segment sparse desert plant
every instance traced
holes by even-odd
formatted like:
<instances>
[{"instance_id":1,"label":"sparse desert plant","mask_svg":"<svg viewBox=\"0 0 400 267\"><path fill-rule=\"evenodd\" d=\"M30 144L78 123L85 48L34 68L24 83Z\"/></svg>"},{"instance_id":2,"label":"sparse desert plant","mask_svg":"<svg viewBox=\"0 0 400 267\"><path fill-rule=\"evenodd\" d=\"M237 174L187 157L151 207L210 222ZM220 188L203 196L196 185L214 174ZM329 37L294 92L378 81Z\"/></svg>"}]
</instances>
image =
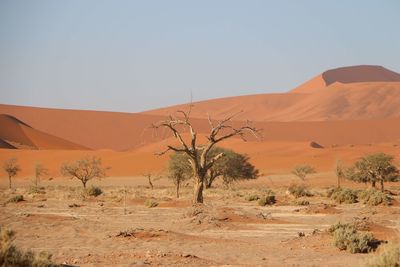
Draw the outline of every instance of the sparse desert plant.
<instances>
[{"instance_id":1,"label":"sparse desert plant","mask_svg":"<svg viewBox=\"0 0 400 267\"><path fill-rule=\"evenodd\" d=\"M371 183L372 187L376 188L376 183L380 183L382 193L384 190L384 182L391 182L398 181L400 177L399 175L399 171L393 163L394 157L383 153L377 153L368 155L355 162L354 166L348 168L345 172L345 177L350 180L357 182L364 183Z\"/></svg>"},{"instance_id":2,"label":"sparse desert plant","mask_svg":"<svg viewBox=\"0 0 400 267\"><path fill-rule=\"evenodd\" d=\"M249 195L248 194L245 198L245 200L250 201L255 201L260 199L261 198L257 195L253 194Z\"/></svg>"},{"instance_id":3,"label":"sparse desert plant","mask_svg":"<svg viewBox=\"0 0 400 267\"><path fill-rule=\"evenodd\" d=\"M348 204L357 203L358 201L357 191L347 188L335 188L331 191L330 198L331 198L336 201L336 202L341 204L344 203Z\"/></svg>"},{"instance_id":4,"label":"sparse desert plant","mask_svg":"<svg viewBox=\"0 0 400 267\"><path fill-rule=\"evenodd\" d=\"M366 262L365 266L368 267L399 267L400 265L400 245L387 245L381 253L372 257Z\"/></svg>"},{"instance_id":5,"label":"sparse desert plant","mask_svg":"<svg viewBox=\"0 0 400 267\"><path fill-rule=\"evenodd\" d=\"M17 159L15 158L11 158L9 159L3 163L3 170L7 173L9 181L9 187L11 190L12 186L12 178L16 176L21 169L19 165L17 163Z\"/></svg>"},{"instance_id":6,"label":"sparse desert plant","mask_svg":"<svg viewBox=\"0 0 400 267\"><path fill-rule=\"evenodd\" d=\"M86 188L87 182L93 179L97 179L105 177L107 168L102 167L101 159L96 157L86 157L71 163L66 163L61 167L61 171L62 175L67 176L78 179L82 182L84 188Z\"/></svg>"},{"instance_id":7,"label":"sparse desert plant","mask_svg":"<svg viewBox=\"0 0 400 267\"><path fill-rule=\"evenodd\" d=\"M309 191L305 185L303 185L293 184L289 186L287 192L291 195L295 197L295 198L304 197L312 196L311 192L309 192Z\"/></svg>"},{"instance_id":8,"label":"sparse desert plant","mask_svg":"<svg viewBox=\"0 0 400 267\"><path fill-rule=\"evenodd\" d=\"M145 206L149 208L157 207L159 203L156 201L152 199L147 199L145 202Z\"/></svg>"},{"instance_id":9,"label":"sparse desert plant","mask_svg":"<svg viewBox=\"0 0 400 267\"><path fill-rule=\"evenodd\" d=\"M7 203L17 203L23 201L24 201L24 199L23 195L16 195L14 196L9 199L8 199Z\"/></svg>"},{"instance_id":10,"label":"sparse desert plant","mask_svg":"<svg viewBox=\"0 0 400 267\"><path fill-rule=\"evenodd\" d=\"M48 170L40 163L36 163L35 166L35 178L34 183L35 181L35 186L38 187L40 183L41 179L43 176L48 174Z\"/></svg>"},{"instance_id":11,"label":"sparse desert plant","mask_svg":"<svg viewBox=\"0 0 400 267\"><path fill-rule=\"evenodd\" d=\"M297 200L293 203L296 205L302 206L306 206L310 205L310 202L308 200L302 199L298 199L300 200Z\"/></svg>"},{"instance_id":12,"label":"sparse desert plant","mask_svg":"<svg viewBox=\"0 0 400 267\"><path fill-rule=\"evenodd\" d=\"M45 193L45 188L43 187L35 186L31 186L29 189L28 193L31 194L45 194L46 192Z\"/></svg>"},{"instance_id":13,"label":"sparse desert plant","mask_svg":"<svg viewBox=\"0 0 400 267\"><path fill-rule=\"evenodd\" d=\"M258 201L258 205L262 206L271 205L275 204L276 202L276 200L275 195L267 195L260 197L260 199Z\"/></svg>"},{"instance_id":14,"label":"sparse desert plant","mask_svg":"<svg viewBox=\"0 0 400 267\"><path fill-rule=\"evenodd\" d=\"M15 233L13 231L5 229L4 227L0 227L0 266L6 266L4 267L12 266L35 267L55 267L60 265L55 264L51 261L52 255L46 252L41 252L37 254L31 251L26 252L21 250L14 245L13 241L15 237Z\"/></svg>"},{"instance_id":15,"label":"sparse desert plant","mask_svg":"<svg viewBox=\"0 0 400 267\"><path fill-rule=\"evenodd\" d=\"M371 189L360 191L358 194L359 199L361 199L363 203L372 206L376 206L381 204L386 205L390 205L392 200L387 194L378 190L371 188Z\"/></svg>"},{"instance_id":16,"label":"sparse desert plant","mask_svg":"<svg viewBox=\"0 0 400 267\"><path fill-rule=\"evenodd\" d=\"M143 176L147 178L148 182L149 185L151 190L155 189L154 188L154 183L152 182L154 182L161 179L162 177L162 175L156 173L151 171L147 171L143 173Z\"/></svg>"},{"instance_id":17,"label":"sparse desert plant","mask_svg":"<svg viewBox=\"0 0 400 267\"><path fill-rule=\"evenodd\" d=\"M370 232L359 232L354 224L342 224L340 222L332 226L327 230L331 233L333 241L333 245L342 250L346 250L352 253L367 253L375 249L379 243Z\"/></svg>"},{"instance_id":18,"label":"sparse desert plant","mask_svg":"<svg viewBox=\"0 0 400 267\"><path fill-rule=\"evenodd\" d=\"M341 181L344 177L345 179L345 168L344 168L342 163L341 160L337 160L336 163L335 169L335 173L337 178L337 187L340 188L341 186Z\"/></svg>"},{"instance_id":19,"label":"sparse desert plant","mask_svg":"<svg viewBox=\"0 0 400 267\"><path fill-rule=\"evenodd\" d=\"M179 198L180 188L183 182L189 179L193 176L192 173L192 169L189 163L187 155L183 153L179 152L178 152L171 155L168 167L168 178L174 182L176 189L176 197Z\"/></svg>"},{"instance_id":20,"label":"sparse desert plant","mask_svg":"<svg viewBox=\"0 0 400 267\"><path fill-rule=\"evenodd\" d=\"M190 104L188 112L178 110L179 116L175 116L171 115L166 119L153 124L153 129L166 129L172 133L175 139L179 142L179 146L167 145L167 149L159 154L164 154L168 151L180 152L184 153L189 157L190 165L192 169L194 183L193 204L203 203L203 194L204 184L206 180L206 176L212 166L220 159L224 157L224 153L220 153L214 156L211 156L210 151L219 143L227 139L237 136L241 137L242 139L246 138L246 132L257 136L258 130L250 125L248 121L244 126L237 127L232 125L232 120L236 114L216 122L209 117L208 121L210 126L210 132L206 136L207 142L203 145L198 145L197 133L192 124L190 116L192 104L191 106ZM182 136L182 132L188 132L190 136L190 140L185 140Z\"/></svg>"},{"instance_id":21,"label":"sparse desert plant","mask_svg":"<svg viewBox=\"0 0 400 267\"><path fill-rule=\"evenodd\" d=\"M312 166L305 164L303 165L299 165L295 166L293 170L292 169L292 174L297 175L295 176L299 177L303 182L308 174L312 174L316 172L314 168Z\"/></svg>"},{"instance_id":22,"label":"sparse desert plant","mask_svg":"<svg viewBox=\"0 0 400 267\"><path fill-rule=\"evenodd\" d=\"M91 196L97 197L98 196L102 194L103 192L101 188L97 186L91 186L85 190L86 195Z\"/></svg>"}]
</instances>

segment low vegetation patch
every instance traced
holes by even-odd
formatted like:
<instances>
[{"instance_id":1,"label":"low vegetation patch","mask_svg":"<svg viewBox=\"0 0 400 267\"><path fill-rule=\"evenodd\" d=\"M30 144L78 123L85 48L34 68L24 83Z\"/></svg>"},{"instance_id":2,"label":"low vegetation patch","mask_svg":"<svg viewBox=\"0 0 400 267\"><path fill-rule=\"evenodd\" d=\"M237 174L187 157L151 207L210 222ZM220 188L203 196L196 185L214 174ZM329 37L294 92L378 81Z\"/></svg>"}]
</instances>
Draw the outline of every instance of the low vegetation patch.
<instances>
[{"instance_id":1,"label":"low vegetation patch","mask_svg":"<svg viewBox=\"0 0 400 267\"><path fill-rule=\"evenodd\" d=\"M309 191L305 185L291 184L293 185L290 185L287 191L288 191L288 193L296 198L303 197L307 197L312 196L311 192Z\"/></svg>"},{"instance_id":2,"label":"low vegetation patch","mask_svg":"<svg viewBox=\"0 0 400 267\"><path fill-rule=\"evenodd\" d=\"M35 186L31 186L29 189L28 193L31 194L45 194L46 192L45 193L45 188L43 187Z\"/></svg>"},{"instance_id":3,"label":"low vegetation patch","mask_svg":"<svg viewBox=\"0 0 400 267\"><path fill-rule=\"evenodd\" d=\"M15 233L0 226L0 266L13 266L36 267L53 267L61 265L54 264L51 260L52 255L46 252L41 252L37 254L31 251L23 251L18 248L11 243L14 239Z\"/></svg>"},{"instance_id":4,"label":"low vegetation patch","mask_svg":"<svg viewBox=\"0 0 400 267\"><path fill-rule=\"evenodd\" d=\"M257 195L247 195L245 198L245 200L250 201L255 201L260 199L261 198Z\"/></svg>"},{"instance_id":5,"label":"low vegetation patch","mask_svg":"<svg viewBox=\"0 0 400 267\"><path fill-rule=\"evenodd\" d=\"M303 199L300 199L296 200L292 203L295 205L302 206L306 206L310 205L310 202L307 200Z\"/></svg>"},{"instance_id":6,"label":"low vegetation patch","mask_svg":"<svg viewBox=\"0 0 400 267\"><path fill-rule=\"evenodd\" d=\"M263 196L258 200L258 204L261 206L272 205L276 203L276 200L275 195L265 195L267 196Z\"/></svg>"},{"instance_id":7,"label":"low vegetation patch","mask_svg":"<svg viewBox=\"0 0 400 267\"><path fill-rule=\"evenodd\" d=\"M367 267L396 267L400 266L400 245L390 245L385 248L382 253L369 259L365 265Z\"/></svg>"},{"instance_id":8,"label":"low vegetation patch","mask_svg":"<svg viewBox=\"0 0 400 267\"><path fill-rule=\"evenodd\" d=\"M9 199L8 199L7 203L17 203L23 201L24 201L24 199L23 195L16 195L14 196Z\"/></svg>"},{"instance_id":9,"label":"low vegetation patch","mask_svg":"<svg viewBox=\"0 0 400 267\"><path fill-rule=\"evenodd\" d=\"M85 190L86 195L91 196L97 197L98 196L102 194L103 192L101 188L96 186L92 186L86 189Z\"/></svg>"},{"instance_id":10,"label":"low vegetation patch","mask_svg":"<svg viewBox=\"0 0 400 267\"><path fill-rule=\"evenodd\" d=\"M339 223L331 226L328 231L331 233L333 240L333 245L340 249L340 250L344 250L348 251L352 253L367 253L373 250L378 246L380 242L374 238L372 234L368 232L359 232L354 224L343 224L339 222Z\"/></svg>"},{"instance_id":11,"label":"low vegetation patch","mask_svg":"<svg viewBox=\"0 0 400 267\"><path fill-rule=\"evenodd\" d=\"M358 201L358 197L357 192L358 191L347 188L333 188L335 189L330 189L327 194L330 198L334 200L338 203L342 204L343 203L350 204L359 202Z\"/></svg>"},{"instance_id":12,"label":"low vegetation patch","mask_svg":"<svg viewBox=\"0 0 400 267\"><path fill-rule=\"evenodd\" d=\"M159 203L156 201L152 199L149 199L145 201L145 206L149 208L157 207Z\"/></svg>"},{"instance_id":13,"label":"low vegetation patch","mask_svg":"<svg viewBox=\"0 0 400 267\"><path fill-rule=\"evenodd\" d=\"M392 200L387 194L378 190L374 189L370 189L366 190L360 191L358 195L359 199L361 199L363 203L372 206L376 206L381 204L386 205L390 205Z\"/></svg>"}]
</instances>

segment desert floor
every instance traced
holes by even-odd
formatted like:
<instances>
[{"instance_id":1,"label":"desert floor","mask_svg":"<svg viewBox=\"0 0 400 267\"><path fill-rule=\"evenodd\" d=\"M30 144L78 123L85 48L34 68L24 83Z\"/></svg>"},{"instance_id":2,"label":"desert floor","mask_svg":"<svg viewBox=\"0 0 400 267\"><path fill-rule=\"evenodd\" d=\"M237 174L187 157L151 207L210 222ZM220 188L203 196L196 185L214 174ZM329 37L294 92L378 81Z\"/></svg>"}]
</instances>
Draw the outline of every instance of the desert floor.
<instances>
[{"instance_id":1,"label":"desert floor","mask_svg":"<svg viewBox=\"0 0 400 267\"><path fill-rule=\"evenodd\" d=\"M205 204L201 207L191 207L191 187L183 187L180 198L176 199L173 185L166 179L155 181L155 188L150 190L144 177L113 177L91 183L102 187L104 193L97 197L83 197L79 181L63 179L41 181L45 191L41 193L30 193L30 179L16 179L14 190L8 190L6 180L1 180L0 203L5 203L0 208L0 224L17 232L15 242L20 248L52 252L55 262L81 266L203 266L207 265L260 266L360 266L372 254L352 254L338 249L332 245L332 238L326 231L329 226L337 222L363 222L378 239L394 242L400 239L400 225L399 184L388 184L388 189L394 193L394 205L371 207L360 204L336 204L324 195L327 187L334 184L333 173L319 173L308 178L307 184L314 196L303 198L311 203L305 206L297 205L295 199L285 194L288 183L300 182L290 175L275 175L263 177L253 181L239 183L229 190L219 185L205 191ZM271 206L260 207L255 201L246 201L246 195L261 194L268 187L276 193L277 203ZM17 194L22 194L26 200L18 203L6 203L9 198ZM144 203L151 199L158 203L158 207L148 208ZM346 182L347 187L361 186ZM332 177L327 180L320 177Z\"/></svg>"}]
</instances>

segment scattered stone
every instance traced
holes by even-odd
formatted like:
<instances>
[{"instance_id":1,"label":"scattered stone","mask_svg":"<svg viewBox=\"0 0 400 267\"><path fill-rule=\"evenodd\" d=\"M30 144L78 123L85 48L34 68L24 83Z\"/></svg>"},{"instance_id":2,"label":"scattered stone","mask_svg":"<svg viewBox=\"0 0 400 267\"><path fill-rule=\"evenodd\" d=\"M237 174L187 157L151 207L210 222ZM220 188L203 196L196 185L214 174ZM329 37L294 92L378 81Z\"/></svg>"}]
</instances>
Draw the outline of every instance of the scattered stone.
<instances>
[{"instance_id":1,"label":"scattered stone","mask_svg":"<svg viewBox=\"0 0 400 267\"><path fill-rule=\"evenodd\" d=\"M320 148L318 149L323 148L325 148L323 146L313 141L310 142L310 147L315 148Z\"/></svg>"}]
</instances>

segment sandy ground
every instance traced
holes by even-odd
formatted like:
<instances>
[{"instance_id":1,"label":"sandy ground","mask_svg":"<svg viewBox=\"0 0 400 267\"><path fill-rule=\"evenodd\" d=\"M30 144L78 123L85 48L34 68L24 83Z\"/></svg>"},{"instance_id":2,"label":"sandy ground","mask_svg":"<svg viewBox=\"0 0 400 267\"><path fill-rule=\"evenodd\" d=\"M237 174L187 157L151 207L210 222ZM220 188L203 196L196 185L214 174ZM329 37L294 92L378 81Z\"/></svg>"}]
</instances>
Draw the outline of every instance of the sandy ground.
<instances>
[{"instance_id":1,"label":"sandy ground","mask_svg":"<svg viewBox=\"0 0 400 267\"><path fill-rule=\"evenodd\" d=\"M278 175L260 178L259 180L237 184L233 189L215 188L205 191L205 206L194 208L190 204L191 188L185 186L180 199L176 199L174 189L167 179L156 181L154 190L147 188L145 177L115 177L93 183L102 187L105 193L97 197L82 197L80 184L73 180L42 181L46 192L42 194L29 194L30 181L23 179L16 181L17 190L5 189L5 182L1 183L0 203L5 203L12 195L23 194L26 200L18 203L9 203L0 207L0 224L16 231L17 235L15 242L20 247L37 251L45 250L52 253L55 261L80 266L219 266L223 265L244 266L360 266L369 255L362 254L353 254L339 250L332 245L331 237L326 232L327 227L339 221L350 222L357 218L368 218L370 229L376 237L383 240L394 241L400 239L400 214L399 197L395 196L395 204L387 207L368 207L359 203L338 205L322 195L328 183L318 182L324 174L316 174L309 179L308 183L315 196L306 199L311 203L308 207L295 205L293 199L285 195L286 187L294 178L288 175ZM250 194L260 194L265 188L271 188L276 192L278 201L274 206L261 207L255 202L246 201L245 197ZM149 198L159 203L158 207L150 208L146 207L145 203ZM389 188L395 193L399 193L399 184L391 184ZM305 237L299 237L299 233L304 233ZM348 182L345 186L353 186Z\"/></svg>"}]
</instances>

